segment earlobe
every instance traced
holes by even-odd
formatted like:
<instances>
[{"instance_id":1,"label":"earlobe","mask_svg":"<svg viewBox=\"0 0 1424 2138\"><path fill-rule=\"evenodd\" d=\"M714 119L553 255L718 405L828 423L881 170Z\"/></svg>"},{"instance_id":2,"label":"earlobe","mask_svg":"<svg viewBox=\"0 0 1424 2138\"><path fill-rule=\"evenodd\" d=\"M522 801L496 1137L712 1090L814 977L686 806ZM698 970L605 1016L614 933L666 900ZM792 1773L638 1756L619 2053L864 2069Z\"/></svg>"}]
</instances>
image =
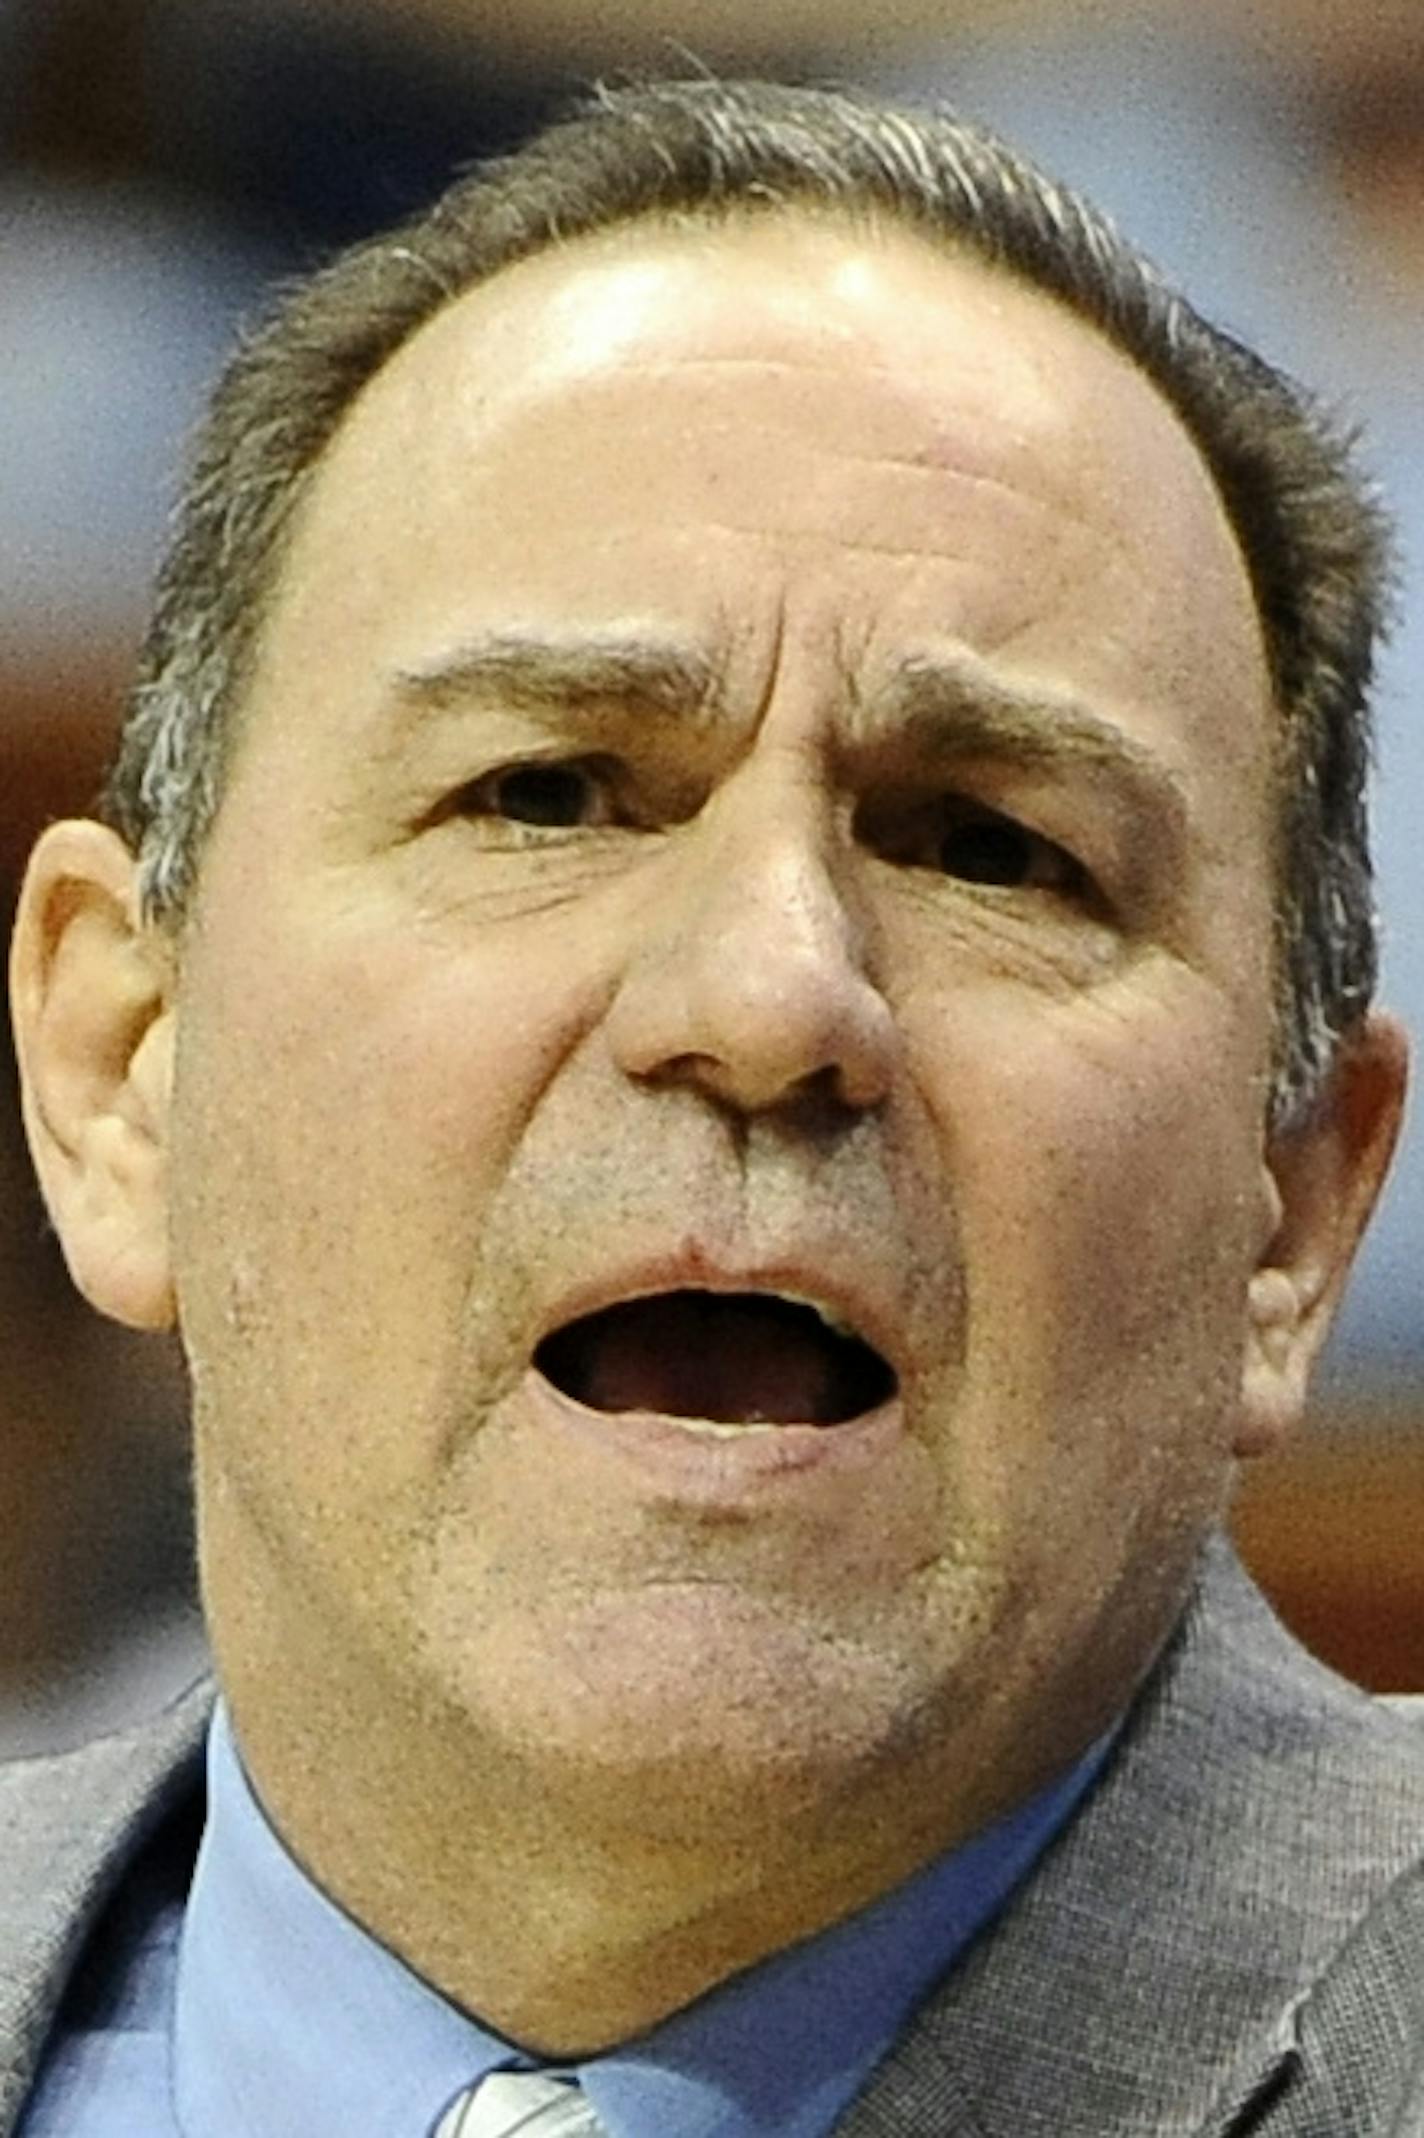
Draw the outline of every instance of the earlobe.
<instances>
[{"instance_id":1,"label":"earlobe","mask_svg":"<svg viewBox=\"0 0 1424 2138\"><path fill-rule=\"evenodd\" d=\"M1254 1271L1248 1285L1246 1347L1241 1419L1233 1451L1241 1459L1268 1452L1282 1441L1303 1415L1314 1348L1307 1338L1305 1304L1289 1269L1267 1266Z\"/></svg>"},{"instance_id":2,"label":"earlobe","mask_svg":"<svg viewBox=\"0 0 1424 2138\"><path fill-rule=\"evenodd\" d=\"M173 1326L175 1311L167 1238L166 1146L172 1047L171 954L166 940L139 918L134 861L120 838L97 822L76 821L52 825L35 847L21 894L12 953L12 997L25 1123L45 1199L76 1285L98 1310L134 1327L156 1329Z\"/></svg>"},{"instance_id":3,"label":"earlobe","mask_svg":"<svg viewBox=\"0 0 1424 2138\"><path fill-rule=\"evenodd\" d=\"M1243 1458L1267 1452L1298 1424L1305 1410L1312 1371L1337 1309L1356 1250L1386 1175L1400 1126L1407 1079L1408 1043L1399 1023L1377 1012L1343 1045L1326 1091L1305 1122L1273 1138L1265 1159L1275 1220L1261 1258L1248 1283L1242 1405L1234 1452Z\"/></svg>"}]
</instances>

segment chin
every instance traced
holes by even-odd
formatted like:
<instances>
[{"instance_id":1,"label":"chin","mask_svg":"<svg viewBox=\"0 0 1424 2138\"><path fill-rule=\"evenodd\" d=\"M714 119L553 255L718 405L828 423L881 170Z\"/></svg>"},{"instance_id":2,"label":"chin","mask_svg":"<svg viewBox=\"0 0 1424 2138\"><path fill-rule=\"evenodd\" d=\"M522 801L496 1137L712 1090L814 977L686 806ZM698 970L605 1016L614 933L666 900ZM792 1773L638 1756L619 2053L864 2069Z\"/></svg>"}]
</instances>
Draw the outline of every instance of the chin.
<instances>
[{"instance_id":1,"label":"chin","mask_svg":"<svg viewBox=\"0 0 1424 2138\"><path fill-rule=\"evenodd\" d=\"M903 1755L927 1702L900 1658L807 1619L778 1600L726 1584L687 1580L585 1602L559 1620L522 1618L443 1662L445 1711L478 1743L477 1757L506 1760L534 1786L584 1801L594 1792L647 1835L662 1806L684 1834L690 1808L707 1818L725 1814L747 1832L762 1805L769 1821L815 1810Z\"/></svg>"}]
</instances>

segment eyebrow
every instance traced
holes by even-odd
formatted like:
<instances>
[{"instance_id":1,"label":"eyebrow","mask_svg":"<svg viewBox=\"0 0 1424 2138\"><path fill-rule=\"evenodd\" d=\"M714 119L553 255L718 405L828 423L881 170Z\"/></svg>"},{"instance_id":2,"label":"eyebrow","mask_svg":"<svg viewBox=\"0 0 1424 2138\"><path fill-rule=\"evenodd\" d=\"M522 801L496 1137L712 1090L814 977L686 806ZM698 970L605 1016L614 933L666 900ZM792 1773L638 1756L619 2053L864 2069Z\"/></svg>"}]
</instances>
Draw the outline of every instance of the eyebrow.
<instances>
[{"instance_id":1,"label":"eyebrow","mask_svg":"<svg viewBox=\"0 0 1424 2138\"><path fill-rule=\"evenodd\" d=\"M857 729L871 736L883 726L912 740L926 756L958 761L980 757L1051 772L1066 770L1096 776L1123 796L1135 815L1150 817L1163 835L1181 841L1191 820L1188 791L1176 772L1143 742L1073 694L1048 687L1028 689L999 677L984 663L968 654L943 658L916 656L903 662L886 687L865 701Z\"/></svg>"},{"instance_id":2,"label":"eyebrow","mask_svg":"<svg viewBox=\"0 0 1424 2138\"><path fill-rule=\"evenodd\" d=\"M711 660L693 648L631 634L555 635L506 630L476 638L420 667L399 670L394 678L398 702L414 714L455 710L474 704L496 702L515 710L566 711L628 705L701 724L714 712L718 697L718 670Z\"/></svg>"},{"instance_id":3,"label":"eyebrow","mask_svg":"<svg viewBox=\"0 0 1424 2138\"><path fill-rule=\"evenodd\" d=\"M1187 791L1176 773L1150 748L1072 693L1013 685L970 652L942 656L918 654L903 660L889 678L859 698L852 731L861 742L892 735L908 740L928 758L951 765L979 757L1046 771L1094 774L1123 797L1134 815L1149 818L1164 836L1181 841L1191 816ZM413 718L492 703L518 711L576 713L633 706L702 728L724 715L718 663L694 646L634 633L556 633L504 629L475 637L419 666L399 669L394 676L397 704Z\"/></svg>"}]
</instances>

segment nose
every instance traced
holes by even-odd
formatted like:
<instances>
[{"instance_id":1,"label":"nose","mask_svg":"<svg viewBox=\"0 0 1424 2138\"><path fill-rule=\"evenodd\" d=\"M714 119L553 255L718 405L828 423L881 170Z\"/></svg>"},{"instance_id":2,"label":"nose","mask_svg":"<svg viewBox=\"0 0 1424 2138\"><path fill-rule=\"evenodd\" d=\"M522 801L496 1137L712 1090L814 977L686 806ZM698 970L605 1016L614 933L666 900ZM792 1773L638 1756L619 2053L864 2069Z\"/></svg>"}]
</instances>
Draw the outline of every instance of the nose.
<instances>
[{"instance_id":1,"label":"nose","mask_svg":"<svg viewBox=\"0 0 1424 2138\"><path fill-rule=\"evenodd\" d=\"M898 1062L900 1037L890 1006L867 967L864 923L838 885L831 826L814 802L766 787L756 798L723 792L685 834L682 852L669 855L673 885L660 891L609 1011L608 1035L620 1068L636 1080L698 1087L726 1107L754 1115L818 1098L855 1112L873 1108L887 1096Z\"/></svg>"}]
</instances>

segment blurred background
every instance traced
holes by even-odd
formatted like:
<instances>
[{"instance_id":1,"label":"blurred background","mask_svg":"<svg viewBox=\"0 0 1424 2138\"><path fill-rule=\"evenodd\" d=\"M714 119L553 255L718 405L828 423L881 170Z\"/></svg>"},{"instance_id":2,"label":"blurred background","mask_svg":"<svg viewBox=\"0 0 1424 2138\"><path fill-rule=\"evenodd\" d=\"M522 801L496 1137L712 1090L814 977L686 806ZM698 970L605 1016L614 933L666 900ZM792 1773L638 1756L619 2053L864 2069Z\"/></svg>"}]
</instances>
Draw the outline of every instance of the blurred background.
<instances>
[{"instance_id":1,"label":"blurred background","mask_svg":"<svg viewBox=\"0 0 1424 2138\"><path fill-rule=\"evenodd\" d=\"M998 126L1060 175L1082 184L1218 318L1350 412L1400 520L1406 558L1401 621L1381 682L1377 845L1387 996L1424 1034L1424 838L1424 434L1424 11L1415 0L1199 1L1194 13L1159 0L762 0L520 0L507 10L475 0L0 0L0 878L9 907L29 841L45 820L90 803L113 733L187 431L222 352L275 282L432 197L456 168L515 141L598 74L713 68L938 96ZM45 1227L22 1149L9 1056L0 1053L0 1754L73 1741L162 1698L202 1657L190 1574L183 1375L173 1346L107 1328L74 1297ZM1242 1546L1289 1620L1338 1667L1382 1689L1424 1690L1424 1129L1414 1126L1361 1269L1304 1442L1250 1472L1236 1514Z\"/></svg>"}]
</instances>

